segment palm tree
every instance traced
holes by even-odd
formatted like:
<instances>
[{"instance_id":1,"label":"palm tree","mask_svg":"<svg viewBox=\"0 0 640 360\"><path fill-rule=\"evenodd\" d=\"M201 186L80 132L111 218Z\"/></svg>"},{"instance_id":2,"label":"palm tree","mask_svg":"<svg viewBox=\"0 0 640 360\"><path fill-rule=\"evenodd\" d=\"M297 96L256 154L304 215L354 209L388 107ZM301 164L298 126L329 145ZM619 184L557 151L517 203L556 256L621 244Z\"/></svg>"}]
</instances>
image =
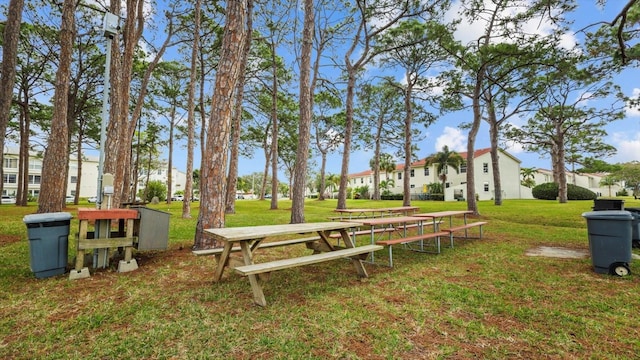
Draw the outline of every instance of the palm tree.
<instances>
[{"instance_id":1,"label":"palm tree","mask_svg":"<svg viewBox=\"0 0 640 360\"><path fill-rule=\"evenodd\" d=\"M453 167L458 174L459 172L460 165L464 164L464 160L460 154L455 151L450 151L447 145L445 145L440 152L437 153L430 156L425 159L425 168L427 168L434 164L438 164L436 169L440 179L442 181L443 197L444 201L444 190L446 186L448 167Z\"/></svg>"},{"instance_id":2,"label":"palm tree","mask_svg":"<svg viewBox=\"0 0 640 360\"><path fill-rule=\"evenodd\" d=\"M538 169L534 168L521 168L520 173L522 177L521 184L526 187L531 188L535 186L535 182L534 177Z\"/></svg>"},{"instance_id":3,"label":"palm tree","mask_svg":"<svg viewBox=\"0 0 640 360\"><path fill-rule=\"evenodd\" d=\"M600 186L607 186L608 188L609 193L608 196L610 197L612 196L611 192L611 188L612 186L617 184L618 183L617 179L613 176L609 175L601 179L601 180L599 183Z\"/></svg>"},{"instance_id":4,"label":"palm tree","mask_svg":"<svg viewBox=\"0 0 640 360\"><path fill-rule=\"evenodd\" d=\"M396 168L396 164L392 155L387 153L384 153L380 155L379 164L379 169L380 171L384 171L386 178L386 180L389 180L389 172L393 172Z\"/></svg>"},{"instance_id":5,"label":"palm tree","mask_svg":"<svg viewBox=\"0 0 640 360\"><path fill-rule=\"evenodd\" d=\"M333 200L333 196L335 189L336 185L338 185L340 179L339 175L330 173L325 179L326 187L324 190L325 192L327 187L328 188L329 188L331 192L331 197Z\"/></svg>"},{"instance_id":6,"label":"palm tree","mask_svg":"<svg viewBox=\"0 0 640 360\"><path fill-rule=\"evenodd\" d=\"M380 188L383 189L382 195L390 195L390 191L389 188L393 188L395 186L395 182L394 179L388 179L380 182Z\"/></svg>"}]
</instances>

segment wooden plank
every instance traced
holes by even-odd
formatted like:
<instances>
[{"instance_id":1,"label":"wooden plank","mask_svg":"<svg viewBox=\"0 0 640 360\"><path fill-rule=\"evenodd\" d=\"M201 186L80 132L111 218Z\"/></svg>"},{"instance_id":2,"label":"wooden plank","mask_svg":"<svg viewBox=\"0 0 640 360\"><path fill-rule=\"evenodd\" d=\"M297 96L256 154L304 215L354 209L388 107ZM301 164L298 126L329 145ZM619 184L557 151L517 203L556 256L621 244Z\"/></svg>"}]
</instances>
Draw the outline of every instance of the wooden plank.
<instances>
[{"instance_id":1,"label":"wooden plank","mask_svg":"<svg viewBox=\"0 0 640 360\"><path fill-rule=\"evenodd\" d=\"M100 249L107 248L124 247L133 246L133 244L137 239L137 237L122 237L120 238L111 238L89 239L79 239L78 244L78 249L86 250L89 249Z\"/></svg>"},{"instance_id":2,"label":"wooden plank","mask_svg":"<svg viewBox=\"0 0 640 360\"><path fill-rule=\"evenodd\" d=\"M449 236L449 232L441 231L440 232L428 233L423 234L409 237L386 240L377 241L376 244L389 246L397 244L404 244L408 243L415 242L422 240L434 238L442 236Z\"/></svg>"},{"instance_id":3,"label":"wooden plank","mask_svg":"<svg viewBox=\"0 0 640 360\"><path fill-rule=\"evenodd\" d=\"M205 229L204 231L210 234L215 240L233 242L276 236L295 234L301 234L325 231L329 231L362 226L362 223L352 222L337 222L332 222L307 223L295 224L269 225L244 227L218 228Z\"/></svg>"},{"instance_id":4,"label":"wooden plank","mask_svg":"<svg viewBox=\"0 0 640 360\"><path fill-rule=\"evenodd\" d=\"M486 224L489 222L473 222L475 223L471 223L454 227L446 229L442 229L443 231L452 232L458 231L471 228L477 226L481 226Z\"/></svg>"},{"instance_id":5,"label":"wooden plank","mask_svg":"<svg viewBox=\"0 0 640 360\"><path fill-rule=\"evenodd\" d=\"M78 220L105 220L128 219L137 219L139 215L137 210L133 209L106 209L84 208L78 208Z\"/></svg>"},{"instance_id":6,"label":"wooden plank","mask_svg":"<svg viewBox=\"0 0 640 360\"><path fill-rule=\"evenodd\" d=\"M304 243L312 242L320 240L320 237L317 236L313 237L294 239L272 242L261 242L258 248L270 248L275 247L292 245ZM192 253L197 256L216 255L222 253L224 248L220 247L220 248L207 249L203 250L193 250ZM239 246L231 247L231 252L238 252L241 250Z\"/></svg>"},{"instance_id":7,"label":"wooden plank","mask_svg":"<svg viewBox=\"0 0 640 360\"><path fill-rule=\"evenodd\" d=\"M354 236L363 235L369 235L371 234L371 230L360 230L355 232L349 232L350 235L356 235ZM380 228L374 229L374 233L376 233L393 232L394 230L393 226L388 228ZM329 236L331 238L342 238L342 235L339 233L334 233Z\"/></svg>"},{"instance_id":8,"label":"wooden plank","mask_svg":"<svg viewBox=\"0 0 640 360\"><path fill-rule=\"evenodd\" d=\"M334 251L311 255L256 264L247 265L235 268L235 271L243 275L251 275L294 267L313 264L336 259L349 257L380 250L384 247L377 245L366 245L357 247L338 250Z\"/></svg>"}]
</instances>

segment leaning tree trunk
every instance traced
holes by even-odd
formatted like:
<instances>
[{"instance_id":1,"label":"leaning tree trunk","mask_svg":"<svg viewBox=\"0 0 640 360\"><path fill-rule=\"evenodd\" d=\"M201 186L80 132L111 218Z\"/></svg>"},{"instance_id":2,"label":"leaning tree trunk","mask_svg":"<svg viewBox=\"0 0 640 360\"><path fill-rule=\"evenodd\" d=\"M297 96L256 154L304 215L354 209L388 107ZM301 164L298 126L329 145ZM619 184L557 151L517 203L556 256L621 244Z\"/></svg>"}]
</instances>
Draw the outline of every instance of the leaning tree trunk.
<instances>
[{"instance_id":1,"label":"leaning tree trunk","mask_svg":"<svg viewBox=\"0 0 640 360\"><path fill-rule=\"evenodd\" d=\"M208 126L206 145L203 160L201 179L202 192L199 215L196 228L194 248L199 249L214 247L219 244L213 239L205 234L204 229L211 228L221 228L225 226L226 169L227 164L232 115L234 106L234 93L242 76L241 71L241 60L247 33L245 26L245 22L247 14L247 2L243 1L227 1L225 26L218 69L215 83L210 120Z\"/></svg>"}]
</instances>

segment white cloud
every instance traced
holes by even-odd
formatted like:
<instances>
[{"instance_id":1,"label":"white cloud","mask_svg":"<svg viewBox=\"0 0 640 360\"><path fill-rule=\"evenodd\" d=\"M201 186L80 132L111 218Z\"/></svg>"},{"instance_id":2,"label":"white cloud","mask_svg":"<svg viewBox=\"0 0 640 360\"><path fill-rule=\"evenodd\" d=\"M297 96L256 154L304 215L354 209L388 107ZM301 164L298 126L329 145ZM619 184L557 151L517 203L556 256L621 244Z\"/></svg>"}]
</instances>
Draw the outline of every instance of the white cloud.
<instances>
[{"instance_id":1,"label":"white cloud","mask_svg":"<svg viewBox=\"0 0 640 360\"><path fill-rule=\"evenodd\" d=\"M640 160L640 132L630 133L617 132L612 134L612 139L610 142L618 149L617 154L612 157L611 161L615 163L622 162L636 161Z\"/></svg>"},{"instance_id":2,"label":"white cloud","mask_svg":"<svg viewBox=\"0 0 640 360\"><path fill-rule=\"evenodd\" d=\"M462 152L466 151L467 139L467 134L465 134L460 130L456 128L449 127L445 127L442 134L436 140L434 149L436 152L441 151L444 146L448 146L450 150L454 150L458 152Z\"/></svg>"},{"instance_id":3,"label":"white cloud","mask_svg":"<svg viewBox=\"0 0 640 360\"><path fill-rule=\"evenodd\" d=\"M632 117L640 117L640 106L632 107L627 103L626 108L625 106L626 114L627 116ZM640 88L634 88L633 90L632 97L637 99L640 98Z\"/></svg>"},{"instance_id":4,"label":"white cloud","mask_svg":"<svg viewBox=\"0 0 640 360\"><path fill-rule=\"evenodd\" d=\"M464 18L462 14L463 7L461 1L455 1L445 15L445 20L450 21L457 19L462 19L455 33L455 37L465 45L475 41L486 32L487 20L482 18L474 20ZM557 27L546 19L538 17L530 20L522 25L524 32L533 36L549 36ZM509 6L500 12L499 17L511 17L523 13L528 10L531 1L526 0L522 0L513 5ZM567 33L561 37L560 46L569 49L574 49L578 39L572 34ZM496 6L492 0L484 0L484 8L491 12ZM509 40L502 38L494 37L492 42L510 42Z\"/></svg>"}]
</instances>

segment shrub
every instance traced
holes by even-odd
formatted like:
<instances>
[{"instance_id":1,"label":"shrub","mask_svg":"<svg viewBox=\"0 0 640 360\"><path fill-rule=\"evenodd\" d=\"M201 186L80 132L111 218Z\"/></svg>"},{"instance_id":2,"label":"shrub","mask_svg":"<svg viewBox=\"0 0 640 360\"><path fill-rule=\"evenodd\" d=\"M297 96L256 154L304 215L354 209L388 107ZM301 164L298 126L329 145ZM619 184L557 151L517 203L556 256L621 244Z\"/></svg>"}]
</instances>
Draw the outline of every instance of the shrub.
<instances>
[{"instance_id":1,"label":"shrub","mask_svg":"<svg viewBox=\"0 0 640 360\"><path fill-rule=\"evenodd\" d=\"M385 195L381 195L381 200L403 200L404 197L403 194L383 194Z\"/></svg>"},{"instance_id":2,"label":"shrub","mask_svg":"<svg viewBox=\"0 0 640 360\"><path fill-rule=\"evenodd\" d=\"M165 184L161 181L157 180L153 180L148 182L146 192L146 196L143 200L147 202L151 201L153 197L157 197L161 201L165 201L167 197L167 188Z\"/></svg>"},{"instance_id":3,"label":"shrub","mask_svg":"<svg viewBox=\"0 0 640 360\"><path fill-rule=\"evenodd\" d=\"M622 189L616 193L616 196L627 196L629 195L627 189L623 189L625 188Z\"/></svg>"},{"instance_id":4,"label":"shrub","mask_svg":"<svg viewBox=\"0 0 640 360\"><path fill-rule=\"evenodd\" d=\"M559 192L558 184L554 183L546 183L536 186L532 190L532 194L536 199L549 200L555 200L558 196L558 190ZM597 195L593 192L585 188L571 184L567 184L568 189L568 200L591 200L596 199Z\"/></svg>"}]
</instances>

